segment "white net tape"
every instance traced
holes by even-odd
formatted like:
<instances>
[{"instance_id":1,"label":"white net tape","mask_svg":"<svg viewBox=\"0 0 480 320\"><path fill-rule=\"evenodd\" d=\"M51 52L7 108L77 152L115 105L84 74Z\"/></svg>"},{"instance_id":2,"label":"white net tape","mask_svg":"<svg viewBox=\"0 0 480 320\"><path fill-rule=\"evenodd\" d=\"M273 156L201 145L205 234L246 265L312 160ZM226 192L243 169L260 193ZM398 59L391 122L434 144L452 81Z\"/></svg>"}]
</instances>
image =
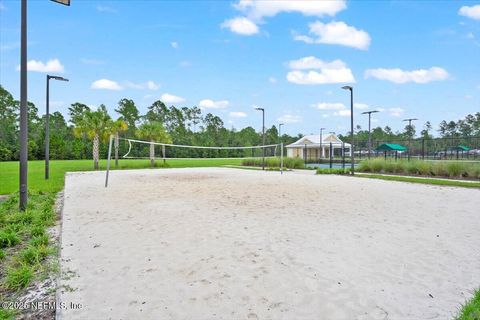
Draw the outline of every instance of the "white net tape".
<instances>
[{"instance_id":1,"label":"white net tape","mask_svg":"<svg viewBox=\"0 0 480 320\"><path fill-rule=\"evenodd\" d=\"M273 149L273 155L264 157L274 157L277 153L277 148L280 147L280 144L276 144L253 146L237 146L233 147L207 146L181 145L147 141L132 139L120 139L128 142L128 150L125 155L122 156L122 158L129 159L150 159L150 157L144 156L131 156L130 154L132 151L132 143L138 143L146 145L152 145L156 146L177 148L190 149L215 150L224 150L226 151L231 150L235 150L239 151L244 150L251 150L258 149L263 150L268 148ZM154 159L209 159L213 158L218 159L239 159L257 157L262 157L263 155L252 156L234 157L209 157L205 158L199 157L166 157L164 152L162 150L163 156L161 157L154 157Z\"/></svg>"}]
</instances>

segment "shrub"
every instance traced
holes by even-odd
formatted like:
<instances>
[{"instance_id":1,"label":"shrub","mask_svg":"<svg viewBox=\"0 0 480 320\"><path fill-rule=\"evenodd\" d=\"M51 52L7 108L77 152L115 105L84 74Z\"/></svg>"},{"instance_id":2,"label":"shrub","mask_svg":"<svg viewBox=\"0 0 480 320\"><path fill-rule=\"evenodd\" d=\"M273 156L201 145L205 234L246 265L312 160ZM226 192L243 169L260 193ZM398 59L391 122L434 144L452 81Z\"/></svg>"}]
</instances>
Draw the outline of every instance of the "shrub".
<instances>
[{"instance_id":1,"label":"shrub","mask_svg":"<svg viewBox=\"0 0 480 320\"><path fill-rule=\"evenodd\" d=\"M389 162L385 162L384 167L384 172L389 173L395 173L396 171L396 163L388 161Z\"/></svg>"},{"instance_id":2,"label":"shrub","mask_svg":"<svg viewBox=\"0 0 480 320\"><path fill-rule=\"evenodd\" d=\"M35 246L30 246L20 251L20 252L18 256L19 262L22 264L30 265L34 265L38 264L47 256L49 252L47 247L43 246L33 247Z\"/></svg>"},{"instance_id":3,"label":"shrub","mask_svg":"<svg viewBox=\"0 0 480 320\"><path fill-rule=\"evenodd\" d=\"M299 158L284 158L284 167L291 169L300 169L304 168L304 163L303 159ZM246 158L248 159L243 159L241 164L244 166L251 166L262 167L262 158ZM265 166L269 168L279 168L281 164L281 161L279 157L271 158L270 157L265 159Z\"/></svg>"},{"instance_id":4,"label":"shrub","mask_svg":"<svg viewBox=\"0 0 480 320\"><path fill-rule=\"evenodd\" d=\"M431 175L432 171L432 166L430 162L422 161L418 161L417 163L418 173L422 175L427 175L427 176Z\"/></svg>"},{"instance_id":5,"label":"shrub","mask_svg":"<svg viewBox=\"0 0 480 320\"><path fill-rule=\"evenodd\" d=\"M30 266L24 265L19 266L21 267L7 269L9 270L7 272L5 284L7 288L16 290L27 287L30 283L33 278L34 274L33 268Z\"/></svg>"},{"instance_id":6,"label":"shrub","mask_svg":"<svg viewBox=\"0 0 480 320\"><path fill-rule=\"evenodd\" d=\"M333 169L327 168L320 168L316 170L316 174L338 174L342 175L345 174L349 174L351 170L350 169L336 168L331 168Z\"/></svg>"},{"instance_id":7,"label":"shrub","mask_svg":"<svg viewBox=\"0 0 480 320\"><path fill-rule=\"evenodd\" d=\"M32 237L38 236L41 236L45 234L45 227L44 227L40 225L36 225L32 227L31 226L30 233Z\"/></svg>"},{"instance_id":8,"label":"shrub","mask_svg":"<svg viewBox=\"0 0 480 320\"><path fill-rule=\"evenodd\" d=\"M372 160L371 163L372 172L381 172L383 171L384 163L385 161L382 159L374 159L376 160Z\"/></svg>"},{"instance_id":9,"label":"shrub","mask_svg":"<svg viewBox=\"0 0 480 320\"><path fill-rule=\"evenodd\" d=\"M0 249L0 260L4 260L6 256L6 254L4 250L2 249Z\"/></svg>"},{"instance_id":10,"label":"shrub","mask_svg":"<svg viewBox=\"0 0 480 320\"><path fill-rule=\"evenodd\" d=\"M359 171L364 172L370 172L372 171L371 164L369 160L366 160L361 162L358 168Z\"/></svg>"},{"instance_id":11,"label":"shrub","mask_svg":"<svg viewBox=\"0 0 480 320\"><path fill-rule=\"evenodd\" d=\"M446 169L449 177L459 177L462 173L463 169L461 164L456 162L451 162L446 165Z\"/></svg>"},{"instance_id":12,"label":"shrub","mask_svg":"<svg viewBox=\"0 0 480 320\"><path fill-rule=\"evenodd\" d=\"M418 167L416 162L412 161L413 162L408 162L405 168L407 173L412 174L417 174L418 172Z\"/></svg>"},{"instance_id":13,"label":"shrub","mask_svg":"<svg viewBox=\"0 0 480 320\"><path fill-rule=\"evenodd\" d=\"M30 241L30 245L34 246L35 247L43 246L47 246L49 242L49 239L47 235L41 235L33 237Z\"/></svg>"},{"instance_id":14,"label":"shrub","mask_svg":"<svg viewBox=\"0 0 480 320\"><path fill-rule=\"evenodd\" d=\"M19 243L20 239L16 232L15 232L11 230L3 230L1 231L0 232L0 248L11 247Z\"/></svg>"}]
</instances>

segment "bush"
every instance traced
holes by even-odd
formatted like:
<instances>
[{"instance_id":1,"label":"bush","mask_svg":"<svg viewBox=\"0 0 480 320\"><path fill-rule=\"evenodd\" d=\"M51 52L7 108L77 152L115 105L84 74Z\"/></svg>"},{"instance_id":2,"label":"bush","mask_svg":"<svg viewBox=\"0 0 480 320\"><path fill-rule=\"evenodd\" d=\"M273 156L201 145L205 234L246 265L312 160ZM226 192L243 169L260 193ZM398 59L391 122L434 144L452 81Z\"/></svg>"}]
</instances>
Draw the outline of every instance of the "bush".
<instances>
[{"instance_id":1,"label":"bush","mask_svg":"<svg viewBox=\"0 0 480 320\"><path fill-rule=\"evenodd\" d=\"M449 177L459 177L461 174L463 169L461 164L456 162L451 162L446 165L446 169Z\"/></svg>"},{"instance_id":2,"label":"bush","mask_svg":"<svg viewBox=\"0 0 480 320\"><path fill-rule=\"evenodd\" d=\"M480 164L457 161L458 162L434 161L428 161L414 160L410 161L402 160L395 162L378 158L371 160L365 160L361 162L358 168L358 172L387 173L391 173L417 175L443 177L467 177L476 179L480 179Z\"/></svg>"},{"instance_id":3,"label":"bush","mask_svg":"<svg viewBox=\"0 0 480 320\"><path fill-rule=\"evenodd\" d=\"M300 169L304 168L304 163L303 159L299 158L284 158L284 167L291 169ZM242 166L249 166L262 167L262 158L248 158L242 160ZM279 168L281 164L281 160L277 157L273 158L269 157L270 158L265 158L265 166L268 168Z\"/></svg>"},{"instance_id":4,"label":"bush","mask_svg":"<svg viewBox=\"0 0 480 320\"><path fill-rule=\"evenodd\" d=\"M20 239L16 232L10 230L6 231L7 230L4 230L0 231L0 248L11 247L19 243Z\"/></svg>"},{"instance_id":5,"label":"bush","mask_svg":"<svg viewBox=\"0 0 480 320\"><path fill-rule=\"evenodd\" d=\"M20 267L16 268L12 268L8 269L5 283L7 288L16 290L27 287L30 283L33 278L34 274L33 267L25 265L21 265Z\"/></svg>"},{"instance_id":6,"label":"bush","mask_svg":"<svg viewBox=\"0 0 480 320\"><path fill-rule=\"evenodd\" d=\"M0 249L0 261L5 259L6 255L5 251L2 249Z\"/></svg>"},{"instance_id":7,"label":"bush","mask_svg":"<svg viewBox=\"0 0 480 320\"><path fill-rule=\"evenodd\" d=\"M21 264L30 265L34 265L38 264L47 256L49 252L47 247L43 246L36 247L32 246L30 246L20 251L18 258Z\"/></svg>"},{"instance_id":8,"label":"bush","mask_svg":"<svg viewBox=\"0 0 480 320\"><path fill-rule=\"evenodd\" d=\"M47 246L49 242L49 239L47 235L39 235L41 236L36 236L31 239L29 244L35 247L43 246Z\"/></svg>"},{"instance_id":9,"label":"bush","mask_svg":"<svg viewBox=\"0 0 480 320\"><path fill-rule=\"evenodd\" d=\"M351 170L350 169L336 168L331 168L333 169L327 168L320 168L316 170L316 174L338 174L342 175L345 174L349 174Z\"/></svg>"}]
</instances>

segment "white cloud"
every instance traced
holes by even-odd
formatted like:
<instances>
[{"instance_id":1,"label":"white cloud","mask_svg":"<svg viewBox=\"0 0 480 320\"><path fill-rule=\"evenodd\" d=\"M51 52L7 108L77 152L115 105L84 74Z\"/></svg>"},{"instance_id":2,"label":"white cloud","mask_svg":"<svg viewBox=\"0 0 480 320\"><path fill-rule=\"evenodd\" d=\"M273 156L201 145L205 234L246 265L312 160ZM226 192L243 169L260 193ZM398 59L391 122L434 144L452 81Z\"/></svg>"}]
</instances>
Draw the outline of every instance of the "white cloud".
<instances>
[{"instance_id":1,"label":"white cloud","mask_svg":"<svg viewBox=\"0 0 480 320\"><path fill-rule=\"evenodd\" d=\"M475 5L473 6L462 6L459 11L459 15L465 16L472 19L479 20L480 20L480 5Z\"/></svg>"},{"instance_id":2,"label":"white cloud","mask_svg":"<svg viewBox=\"0 0 480 320\"><path fill-rule=\"evenodd\" d=\"M301 117L297 115L286 114L276 119L278 120L276 121L287 124L290 123L297 123L302 122L302 117Z\"/></svg>"},{"instance_id":3,"label":"white cloud","mask_svg":"<svg viewBox=\"0 0 480 320\"><path fill-rule=\"evenodd\" d=\"M386 69L382 68L374 69L369 69L365 71L365 77L368 78L372 77L377 79L390 81L396 83L401 84L409 82L422 83L427 83L433 81L439 81L448 79L449 75L447 71L439 67L432 67L429 69L421 69L410 71L405 71L399 68L393 69Z\"/></svg>"},{"instance_id":4,"label":"white cloud","mask_svg":"<svg viewBox=\"0 0 480 320\"><path fill-rule=\"evenodd\" d=\"M228 107L229 105L229 101L227 100L222 100L216 101L209 99L204 99L199 102L199 107L207 109L223 109Z\"/></svg>"},{"instance_id":5,"label":"white cloud","mask_svg":"<svg viewBox=\"0 0 480 320\"><path fill-rule=\"evenodd\" d=\"M42 61L31 60L27 62L27 70L30 71L39 72L50 73L48 72L63 73L64 71L64 67L57 58L52 60L50 60L46 63L40 62ZM18 66L16 70L20 70L20 66Z\"/></svg>"},{"instance_id":6,"label":"white cloud","mask_svg":"<svg viewBox=\"0 0 480 320\"><path fill-rule=\"evenodd\" d=\"M135 83L128 81L125 83L125 87L132 89L144 90L145 89L154 90L154 91L159 89L160 87L160 85L155 83L155 82L150 80L144 83Z\"/></svg>"},{"instance_id":7,"label":"white cloud","mask_svg":"<svg viewBox=\"0 0 480 320\"><path fill-rule=\"evenodd\" d=\"M244 112L230 112L229 115L230 117L235 118L243 118L247 117L247 114Z\"/></svg>"},{"instance_id":8,"label":"white cloud","mask_svg":"<svg viewBox=\"0 0 480 320\"><path fill-rule=\"evenodd\" d=\"M165 103L170 103L172 104L177 103L181 103L186 101L187 100L182 97L177 96L167 93L165 93L161 95L160 100Z\"/></svg>"},{"instance_id":9,"label":"white cloud","mask_svg":"<svg viewBox=\"0 0 480 320\"><path fill-rule=\"evenodd\" d=\"M177 49L179 46L177 42L171 42L171 47L175 49Z\"/></svg>"},{"instance_id":10,"label":"white cloud","mask_svg":"<svg viewBox=\"0 0 480 320\"><path fill-rule=\"evenodd\" d=\"M312 106L315 108L321 110L342 110L346 109L345 105L341 103L318 103Z\"/></svg>"},{"instance_id":11,"label":"white cloud","mask_svg":"<svg viewBox=\"0 0 480 320\"><path fill-rule=\"evenodd\" d=\"M92 90L93 89L106 90L111 90L118 91L124 89L116 82L111 80L105 79L95 80L91 85Z\"/></svg>"},{"instance_id":12,"label":"white cloud","mask_svg":"<svg viewBox=\"0 0 480 320\"><path fill-rule=\"evenodd\" d=\"M253 19L261 19L264 17L272 17L283 12L288 13L297 12L307 16L333 16L340 11L344 10L346 7L346 3L344 0L334 1L318 1L306 0L284 1L273 1L251 0L240 0L235 6L235 8L245 13L249 17Z\"/></svg>"},{"instance_id":13,"label":"white cloud","mask_svg":"<svg viewBox=\"0 0 480 320\"><path fill-rule=\"evenodd\" d=\"M117 11L117 10L111 7L107 6L102 6L100 5L96 7L97 11L107 13L116 13Z\"/></svg>"},{"instance_id":14,"label":"white cloud","mask_svg":"<svg viewBox=\"0 0 480 320\"><path fill-rule=\"evenodd\" d=\"M338 112L334 112L333 114L334 116L349 117L351 113L349 109L344 109L346 110L339 110Z\"/></svg>"},{"instance_id":15,"label":"white cloud","mask_svg":"<svg viewBox=\"0 0 480 320\"><path fill-rule=\"evenodd\" d=\"M388 110L391 116L397 117L401 117L404 113L405 110L401 108L395 107L397 108L389 108Z\"/></svg>"},{"instance_id":16,"label":"white cloud","mask_svg":"<svg viewBox=\"0 0 480 320\"><path fill-rule=\"evenodd\" d=\"M238 34L245 35L251 35L256 34L260 31L259 30L258 26L253 22L247 18L243 17L239 17L228 20L227 20L221 24L221 28L227 28L231 31Z\"/></svg>"},{"instance_id":17,"label":"white cloud","mask_svg":"<svg viewBox=\"0 0 480 320\"><path fill-rule=\"evenodd\" d=\"M368 104L360 103L354 103L354 108L362 110L370 108L369 107L369 105Z\"/></svg>"},{"instance_id":18,"label":"white cloud","mask_svg":"<svg viewBox=\"0 0 480 320\"><path fill-rule=\"evenodd\" d=\"M273 84L277 83L277 79L274 77L269 77L268 81Z\"/></svg>"},{"instance_id":19,"label":"white cloud","mask_svg":"<svg viewBox=\"0 0 480 320\"><path fill-rule=\"evenodd\" d=\"M335 60L331 62L325 62L313 56L309 56L296 60L290 61L288 64L293 71L288 72L287 76L287 80L293 83L305 85L325 84L332 83L354 83L355 81L353 74L343 61L339 60ZM312 69L308 71L302 71L300 70ZM316 72L314 69L320 70Z\"/></svg>"},{"instance_id":20,"label":"white cloud","mask_svg":"<svg viewBox=\"0 0 480 320\"><path fill-rule=\"evenodd\" d=\"M325 24L319 21L309 24L310 30L308 32L314 36L298 35L294 36L294 40L301 41L311 44L315 43L318 44L334 44L346 46L364 50L368 49L371 39L368 33L362 30L359 30L354 27L350 26L343 22L332 22Z\"/></svg>"}]
</instances>

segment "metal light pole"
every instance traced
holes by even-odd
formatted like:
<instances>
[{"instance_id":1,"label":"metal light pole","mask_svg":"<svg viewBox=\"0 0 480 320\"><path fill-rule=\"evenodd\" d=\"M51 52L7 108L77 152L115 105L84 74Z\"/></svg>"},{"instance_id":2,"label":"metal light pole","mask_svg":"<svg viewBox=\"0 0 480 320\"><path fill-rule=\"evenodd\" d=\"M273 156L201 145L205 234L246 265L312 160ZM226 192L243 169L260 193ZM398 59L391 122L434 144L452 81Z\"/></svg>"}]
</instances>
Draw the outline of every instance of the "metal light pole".
<instances>
[{"instance_id":1,"label":"metal light pole","mask_svg":"<svg viewBox=\"0 0 480 320\"><path fill-rule=\"evenodd\" d=\"M28 179L27 181L28 173L28 110L27 77L27 0L21 0L21 35L20 66L20 145L20 153L19 158L20 162L19 171L19 184L20 188L19 207L20 210L25 210L28 202ZM51 0L68 6L70 5L70 0Z\"/></svg>"},{"instance_id":2,"label":"metal light pole","mask_svg":"<svg viewBox=\"0 0 480 320\"><path fill-rule=\"evenodd\" d=\"M419 119L416 118L407 118L409 119L405 119L401 121L407 122L408 121L409 125L408 123L409 128L412 128L411 124L413 120L414 121ZM408 160L410 160L411 142L411 137L409 134L409 139L408 156Z\"/></svg>"},{"instance_id":3,"label":"metal light pole","mask_svg":"<svg viewBox=\"0 0 480 320\"><path fill-rule=\"evenodd\" d=\"M49 108L49 80L52 79L62 81L69 81L68 79L58 76L52 76L47 74L46 79L46 103L45 136L45 179L48 180L49 178L49 146L50 142L49 137L49 115L50 117Z\"/></svg>"},{"instance_id":4,"label":"metal light pole","mask_svg":"<svg viewBox=\"0 0 480 320\"><path fill-rule=\"evenodd\" d=\"M350 92L351 104L350 112L351 110L351 146L350 150L351 156L351 174L354 175L354 147L353 143L354 135L354 124L353 126L354 121L353 116L354 118L353 109L353 87L351 86L343 86L342 89L351 91Z\"/></svg>"},{"instance_id":5,"label":"metal light pole","mask_svg":"<svg viewBox=\"0 0 480 320\"><path fill-rule=\"evenodd\" d=\"M20 192L19 207L22 211L26 209L28 198L28 187L27 183L28 167L28 129L27 90L27 0L21 0L21 40L20 85L20 160Z\"/></svg>"},{"instance_id":6,"label":"metal light pole","mask_svg":"<svg viewBox=\"0 0 480 320\"><path fill-rule=\"evenodd\" d=\"M371 114L373 113L377 113L380 111L374 110L370 111L362 112L362 114L368 114L368 130L369 134L368 139L368 157L370 160L371 148Z\"/></svg>"},{"instance_id":7,"label":"metal light pole","mask_svg":"<svg viewBox=\"0 0 480 320\"><path fill-rule=\"evenodd\" d=\"M262 111L262 129L263 143L262 141L263 146L265 146L265 112L264 108L257 107L255 110ZM265 148L266 147L262 147L262 170L265 170Z\"/></svg>"},{"instance_id":8,"label":"metal light pole","mask_svg":"<svg viewBox=\"0 0 480 320\"><path fill-rule=\"evenodd\" d=\"M323 155L322 150L323 134L323 130L325 130L325 128L320 128L320 142L319 146L320 144L319 155L319 159L321 159Z\"/></svg>"},{"instance_id":9,"label":"metal light pole","mask_svg":"<svg viewBox=\"0 0 480 320\"><path fill-rule=\"evenodd\" d=\"M278 126L278 133L279 143L281 143L281 128L284 124L285 123L280 123Z\"/></svg>"}]
</instances>

